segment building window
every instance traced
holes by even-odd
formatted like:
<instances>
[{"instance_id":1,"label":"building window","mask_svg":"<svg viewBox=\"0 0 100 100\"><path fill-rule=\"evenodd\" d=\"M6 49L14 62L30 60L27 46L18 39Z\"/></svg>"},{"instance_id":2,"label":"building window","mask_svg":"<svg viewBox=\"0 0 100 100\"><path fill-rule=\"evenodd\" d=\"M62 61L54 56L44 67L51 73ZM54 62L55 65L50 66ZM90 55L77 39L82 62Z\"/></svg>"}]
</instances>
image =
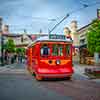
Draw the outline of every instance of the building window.
<instances>
[{"instance_id":1,"label":"building window","mask_svg":"<svg viewBox=\"0 0 100 100\"><path fill-rule=\"evenodd\" d=\"M80 42L81 45L85 44L85 39L81 39Z\"/></svg>"}]
</instances>

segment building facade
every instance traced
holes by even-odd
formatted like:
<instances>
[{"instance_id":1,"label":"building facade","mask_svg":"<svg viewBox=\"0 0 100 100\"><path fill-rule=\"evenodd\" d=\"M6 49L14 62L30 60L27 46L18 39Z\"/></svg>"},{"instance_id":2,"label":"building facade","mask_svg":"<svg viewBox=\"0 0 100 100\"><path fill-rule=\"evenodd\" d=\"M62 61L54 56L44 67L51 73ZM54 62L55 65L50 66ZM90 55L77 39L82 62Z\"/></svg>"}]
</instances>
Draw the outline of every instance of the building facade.
<instances>
[{"instance_id":1,"label":"building facade","mask_svg":"<svg viewBox=\"0 0 100 100\"><path fill-rule=\"evenodd\" d=\"M3 34L4 40L4 44L9 40L7 39L12 39L14 42L16 47L19 48L20 47L25 48L33 41L37 38L41 36L45 36L48 34L14 34L8 33L10 34Z\"/></svg>"},{"instance_id":2,"label":"building facade","mask_svg":"<svg viewBox=\"0 0 100 100\"><path fill-rule=\"evenodd\" d=\"M87 47L87 34L86 34L88 30L88 28L89 28L91 24L89 24L83 27L78 30L79 40L79 45L80 49L82 47Z\"/></svg>"}]
</instances>

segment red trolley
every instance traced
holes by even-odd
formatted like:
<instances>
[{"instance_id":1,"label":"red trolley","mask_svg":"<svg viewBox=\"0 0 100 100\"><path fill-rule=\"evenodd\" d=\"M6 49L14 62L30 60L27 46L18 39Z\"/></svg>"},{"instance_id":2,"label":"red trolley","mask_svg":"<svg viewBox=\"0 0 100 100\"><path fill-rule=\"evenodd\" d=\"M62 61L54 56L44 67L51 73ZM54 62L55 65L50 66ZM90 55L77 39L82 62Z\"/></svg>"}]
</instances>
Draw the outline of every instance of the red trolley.
<instances>
[{"instance_id":1,"label":"red trolley","mask_svg":"<svg viewBox=\"0 0 100 100\"><path fill-rule=\"evenodd\" d=\"M66 78L70 79L73 73L72 55L72 39L71 41L68 37L67 39L64 35L54 35L52 34L48 36L41 37L37 39L31 44L27 47L27 63L28 67L27 67L30 72L36 76L34 77L38 80L42 80L44 78L62 78L66 77Z\"/></svg>"}]
</instances>

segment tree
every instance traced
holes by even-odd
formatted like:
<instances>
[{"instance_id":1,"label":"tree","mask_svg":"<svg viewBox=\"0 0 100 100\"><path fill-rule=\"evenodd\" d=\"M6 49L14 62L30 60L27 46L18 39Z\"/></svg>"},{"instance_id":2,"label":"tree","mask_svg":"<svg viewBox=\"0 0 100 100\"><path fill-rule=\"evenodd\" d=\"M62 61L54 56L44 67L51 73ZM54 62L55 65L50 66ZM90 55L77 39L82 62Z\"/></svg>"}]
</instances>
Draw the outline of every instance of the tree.
<instances>
[{"instance_id":1,"label":"tree","mask_svg":"<svg viewBox=\"0 0 100 100\"><path fill-rule=\"evenodd\" d=\"M8 40L5 44L5 48L4 49L9 52L11 53L15 52L15 44L13 40L14 39L8 39Z\"/></svg>"},{"instance_id":2,"label":"tree","mask_svg":"<svg viewBox=\"0 0 100 100\"><path fill-rule=\"evenodd\" d=\"M96 20L93 20L89 29L88 28L87 37L87 43L88 49L91 54L100 53L100 20L98 19L94 19ZM94 56L95 56L95 55L94 54Z\"/></svg>"},{"instance_id":3,"label":"tree","mask_svg":"<svg viewBox=\"0 0 100 100\"><path fill-rule=\"evenodd\" d=\"M24 55L25 53L25 48L16 48L16 53Z\"/></svg>"}]
</instances>

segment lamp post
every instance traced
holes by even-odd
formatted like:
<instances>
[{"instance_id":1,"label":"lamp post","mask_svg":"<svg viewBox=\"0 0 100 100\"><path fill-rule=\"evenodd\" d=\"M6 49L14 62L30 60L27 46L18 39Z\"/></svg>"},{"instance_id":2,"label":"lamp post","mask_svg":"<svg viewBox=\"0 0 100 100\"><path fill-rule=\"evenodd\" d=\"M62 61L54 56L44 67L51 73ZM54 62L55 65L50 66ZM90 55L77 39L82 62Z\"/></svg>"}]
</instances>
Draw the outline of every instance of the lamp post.
<instances>
[{"instance_id":1,"label":"lamp post","mask_svg":"<svg viewBox=\"0 0 100 100\"><path fill-rule=\"evenodd\" d=\"M3 43L3 38L2 25L2 20L3 20L1 16L0 19L0 31L1 35L0 33L1 38L1 42L0 40L1 46L1 51L0 49L1 55L0 53L1 59L1 63L2 67L4 64L4 60L3 49L4 41Z\"/></svg>"},{"instance_id":2,"label":"lamp post","mask_svg":"<svg viewBox=\"0 0 100 100\"><path fill-rule=\"evenodd\" d=\"M4 50L3 45L4 47L4 40L3 42L4 37L3 39L3 33L1 36L1 65L4 66Z\"/></svg>"}]
</instances>

